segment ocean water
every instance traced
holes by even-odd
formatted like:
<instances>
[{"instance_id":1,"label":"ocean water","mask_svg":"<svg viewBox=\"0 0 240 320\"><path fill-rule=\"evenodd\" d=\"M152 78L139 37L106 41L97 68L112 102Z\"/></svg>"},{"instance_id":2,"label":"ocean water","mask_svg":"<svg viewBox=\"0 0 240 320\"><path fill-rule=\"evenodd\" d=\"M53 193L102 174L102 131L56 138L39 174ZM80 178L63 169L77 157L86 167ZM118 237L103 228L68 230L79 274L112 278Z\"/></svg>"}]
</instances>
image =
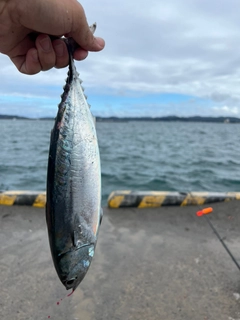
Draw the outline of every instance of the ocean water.
<instances>
[{"instance_id":1,"label":"ocean water","mask_svg":"<svg viewBox=\"0 0 240 320\"><path fill-rule=\"evenodd\" d=\"M97 122L97 131L101 156L102 178L102 189L103 205L106 205L108 195L114 190L151 190L188 192L189 191L210 191L217 192L240 191L240 124L161 122ZM40 191L45 190L50 132L53 126L53 121L11 120L0 120L0 190L35 190Z\"/></svg>"}]
</instances>

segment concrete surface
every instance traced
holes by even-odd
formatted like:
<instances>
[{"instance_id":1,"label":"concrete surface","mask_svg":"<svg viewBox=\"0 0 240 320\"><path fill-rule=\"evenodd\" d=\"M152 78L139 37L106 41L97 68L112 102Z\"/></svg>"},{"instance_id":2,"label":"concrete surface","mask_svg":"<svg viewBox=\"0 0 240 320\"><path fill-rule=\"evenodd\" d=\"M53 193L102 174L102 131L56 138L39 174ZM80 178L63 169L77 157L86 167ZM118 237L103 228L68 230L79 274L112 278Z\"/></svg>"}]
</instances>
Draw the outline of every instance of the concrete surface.
<instances>
[{"instance_id":1,"label":"concrete surface","mask_svg":"<svg viewBox=\"0 0 240 320\"><path fill-rule=\"evenodd\" d=\"M88 273L81 285L72 296L66 298L67 292L58 279L51 260L46 229L44 209L29 207L15 207L0 206L0 319L5 320L51 319L84 320L218 320L240 320L240 273L204 219L195 216L198 207L163 207L155 209L104 209L104 216L95 257ZM240 204L237 200L227 203L212 204L214 211L211 215L211 220L221 235L225 237L227 243L234 254L240 261Z\"/></svg>"}]
</instances>

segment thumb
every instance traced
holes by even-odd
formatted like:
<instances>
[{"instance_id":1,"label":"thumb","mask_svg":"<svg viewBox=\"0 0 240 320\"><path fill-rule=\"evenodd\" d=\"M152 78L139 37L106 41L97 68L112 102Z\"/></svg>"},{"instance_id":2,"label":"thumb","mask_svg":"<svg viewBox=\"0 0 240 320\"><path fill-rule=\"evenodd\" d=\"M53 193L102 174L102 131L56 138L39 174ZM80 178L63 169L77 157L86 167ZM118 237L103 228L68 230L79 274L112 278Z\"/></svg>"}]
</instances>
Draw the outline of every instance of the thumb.
<instances>
[{"instance_id":1,"label":"thumb","mask_svg":"<svg viewBox=\"0 0 240 320\"><path fill-rule=\"evenodd\" d=\"M79 19L79 15L73 14L72 29L73 30L64 36L71 37L72 37L81 48L87 51L99 51L103 49L105 45L105 41L102 38L96 37L95 38L87 22L86 17L84 11L82 15L81 14L81 19Z\"/></svg>"}]
</instances>

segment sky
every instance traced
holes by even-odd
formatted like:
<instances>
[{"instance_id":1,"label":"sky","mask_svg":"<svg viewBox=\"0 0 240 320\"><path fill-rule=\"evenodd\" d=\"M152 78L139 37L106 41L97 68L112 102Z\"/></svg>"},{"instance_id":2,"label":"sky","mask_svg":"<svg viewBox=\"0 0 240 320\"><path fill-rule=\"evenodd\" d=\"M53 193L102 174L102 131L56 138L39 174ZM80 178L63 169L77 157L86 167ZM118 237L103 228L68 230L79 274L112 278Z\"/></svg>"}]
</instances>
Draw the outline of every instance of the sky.
<instances>
[{"instance_id":1,"label":"sky","mask_svg":"<svg viewBox=\"0 0 240 320\"><path fill-rule=\"evenodd\" d=\"M144 116L155 117L171 115L186 116L198 115L207 116L233 116L240 117L240 0L147 0L123 0L119 1L105 0L82 0L81 3L84 7L89 24L97 21L97 29L95 34L104 38L106 42L106 48L100 53L90 53L87 59L76 63L93 114L101 117L116 116ZM59 70L55 69L32 76L24 75L18 72L7 56L0 54L0 114L7 114L31 117L55 117L67 72L67 68Z\"/></svg>"}]
</instances>

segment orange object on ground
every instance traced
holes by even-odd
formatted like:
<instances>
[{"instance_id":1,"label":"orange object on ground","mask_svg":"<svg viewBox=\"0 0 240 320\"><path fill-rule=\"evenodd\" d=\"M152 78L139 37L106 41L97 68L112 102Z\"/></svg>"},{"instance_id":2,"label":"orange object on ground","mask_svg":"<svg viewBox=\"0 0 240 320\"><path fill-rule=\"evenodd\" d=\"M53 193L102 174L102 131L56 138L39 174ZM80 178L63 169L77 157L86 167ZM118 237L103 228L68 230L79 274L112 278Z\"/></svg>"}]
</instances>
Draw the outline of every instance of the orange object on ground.
<instances>
[{"instance_id":1,"label":"orange object on ground","mask_svg":"<svg viewBox=\"0 0 240 320\"><path fill-rule=\"evenodd\" d=\"M200 217L201 216L205 214L208 214L212 212L213 210L213 208L211 207L207 207L209 208L205 208L197 212L196 215Z\"/></svg>"}]
</instances>

